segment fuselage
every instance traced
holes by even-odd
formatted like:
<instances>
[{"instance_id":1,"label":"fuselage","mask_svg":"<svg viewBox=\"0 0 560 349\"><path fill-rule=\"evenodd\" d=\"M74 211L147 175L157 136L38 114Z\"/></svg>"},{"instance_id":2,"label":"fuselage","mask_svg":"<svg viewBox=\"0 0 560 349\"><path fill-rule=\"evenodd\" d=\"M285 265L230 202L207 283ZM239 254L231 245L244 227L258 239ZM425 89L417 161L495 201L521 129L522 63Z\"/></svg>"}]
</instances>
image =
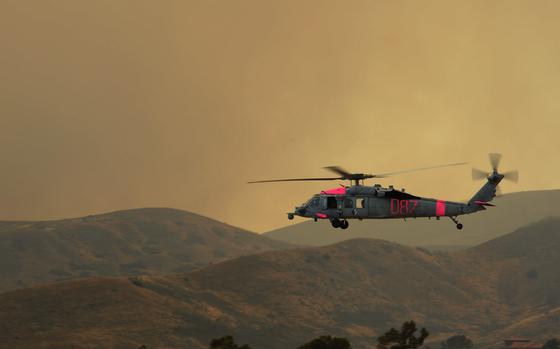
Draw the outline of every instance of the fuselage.
<instances>
[{"instance_id":1,"label":"fuselage","mask_svg":"<svg viewBox=\"0 0 560 349\"><path fill-rule=\"evenodd\" d=\"M420 197L408 193L403 190L399 191L392 186L385 188L378 184L371 186L362 185L365 179L384 177L400 173L436 168L430 167L375 175L359 173L350 173L337 166L326 167L341 177L327 178L298 178L249 182L252 183L321 180L350 180L356 184L349 187L342 186L338 188L323 191L310 199L304 204L295 208L294 212L288 212L288 218L293 219L295 215L316 220L321 219L329 219L334 228L348 229L348 219L386 219L428 217L449 217L456 225L457 229L462 229L463 225L457 220L457 216L474 213L486 209L486 206L495 206L491 202L496 195L497 186L507 174L511 180L516 181L518 177L516 170L505 174L499 173L497 169L501 155L492 152L489 156L493 172L487 173L481 170L473 170L473 178L485 177L487 181L474 195L468 202L464 203ZM460 165L465 163L444 165L451 166Z\"/></svg>"},{"instance_id":2,"label":"fuselage","mask_svg":"<svg viewBox=\"0 0 560 349\"><path fill-rule=\"evenodd\" d=\"M378 185L372 186L365 186L357 185L349 187L343 187L327 190L315 195L304 204L298 207L291 214L314 219L381 219L416 217L440 217L445 216L454 217L460 215L473 213L485 209L484 205L480 204L463 203L419 197L405 192L397 190L392 187L384 188Z\"/></svg>"}]
</instances>

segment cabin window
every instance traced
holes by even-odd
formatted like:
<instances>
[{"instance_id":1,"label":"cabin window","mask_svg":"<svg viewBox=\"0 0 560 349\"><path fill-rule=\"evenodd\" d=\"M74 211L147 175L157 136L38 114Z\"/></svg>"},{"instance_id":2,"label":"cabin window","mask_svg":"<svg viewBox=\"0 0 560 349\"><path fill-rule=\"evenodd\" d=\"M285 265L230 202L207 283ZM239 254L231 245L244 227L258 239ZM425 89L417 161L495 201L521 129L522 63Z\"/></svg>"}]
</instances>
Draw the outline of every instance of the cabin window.
<instances>
[{"instance_id":1,"label":"cabin window","mask_svg":"<svg viewBox=\"0 0 560 349\"><path fill-rule=\"evenodd\" d=\"M345 198L344 203L344 208L353 208L354 206L353 199L351 198Z\"/></svg>"},{"instance_id":2,"label":"cabin window","mask_svg":"<svg viewBox=\"0 0 560 349\"><path fill-rule=\"evenodd\" d=\"M327 208L330 209L336 209L337 207L337 203L336 198L331 196L332 197L327 197Z\"/></svg>"},{"instance_id":3,"label":"cabin window","mask_svg":"<svg viewBox=\"0 0 560 349\"><path fill-rule=\"evenodd\" d=\"M366 203L366 199L364 198L357 198L356 201L356 208L365 208Z\"/></svg>"}]
</instances>

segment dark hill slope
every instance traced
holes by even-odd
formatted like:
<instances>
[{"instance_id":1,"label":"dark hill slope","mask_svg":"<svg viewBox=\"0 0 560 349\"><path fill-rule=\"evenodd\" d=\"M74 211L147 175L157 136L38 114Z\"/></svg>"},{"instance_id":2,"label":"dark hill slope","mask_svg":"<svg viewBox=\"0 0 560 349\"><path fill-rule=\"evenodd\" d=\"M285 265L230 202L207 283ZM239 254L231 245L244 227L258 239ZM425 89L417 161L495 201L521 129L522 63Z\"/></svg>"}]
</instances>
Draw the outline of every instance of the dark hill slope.
<instances>
[{"instance_id":1,"label":"dark hill slope","mask_svg":"<svg viewBox=\"0 0 560 349\"><path fill-rule=\"evenodd\" d=\"M78 277L97 276L119 276L190 271L213 262L248 254L289 247L288 243L280 242L198 215L183 211L164 208L148 208L114 212L81 218L39 222L0 222L0 292L45 282Z\"/></svg>"},{"instance_id":2,"label":"dark hill slope","mask_svg":"<svg viewBox=\"0 0 560 349\"><path fill-rule=\"evenodd\" d=\"M560 216L560 209L557 204L560 200L560 190L549 190L545 191L532 191L507 194L494 200L497 207L491 207L485 212L458 217L465 227L462 231L457 231L451 221L447 218L440 220L410 219L405 222L401 220L374 220L352 221L349 230L332 229L328 221L320 221L316 223L307 221L265 233L264 235L279 240L303 245L316 246L321 246L353 238L376 238L411 246L420 246L442 250L453 250L476 245L503 235L547 217Z\"/></svg>"},{"instance_id":3,"label":"dark hill slope","mask_svg":"<svg viewBox=\"0 0 560 349\"><path fill-rule=\"evenodd\" d=\"M494 269L499 274L501 281L498 289L501 297L513 306L519 306L521 311L525 307L536 307L544 305L552 307L560 307L560 219L546 219L538 223L520 229L512 233L481 245L462 253L471 260L480 261L479 264L486 263Z\"/></svg>"},{"instance_id":4,"label":"dark hill slope","mask_svg":"<svg viewBox=\"0 0 560 349\"><path fill-rule=\"evenodd\" d=\"M144 344L154 348L205 348L211 338L231 333L243 343L250 343L256 348L279 349L293 348L316 335L327 334L350 337L355 349L372 348L374 336L407 319L414 319L432 331L431 341L437 342L455 333L465 333L485 348L493 346L506 336L527 334L538 340L557 336L558 302L548 296L560 292L554 274L546 268L554 262L560 237L555 233L560 227L560 219L551 219L533 225L497 240L469 250L451 254L433 254L417 249L377 240L358 239L318 248L305 248L261 253L219 263L184 275L78 280L14 291L0 295L0 337L0 343L19 348L45 348L54 342L56 347L132 347ZM530 266L538 272L537 287L530 283L536 280L519 267ZM508 246L519 246L512 255Z\"/></svg>"},{"instance_id":5,"label":"dark hill slope","mask_svg":"<svg viewBox=\"0 0 560 349\"><path fill-rule=\"evenodd\" d=\"M544 338L558 336L560 332L560 219L546 219L538 223L520 229L507 235L460 253L477 265L478 269L495 276L498 281L495 286L498 296L512 311L515 316L507 327L492 336L502 338L514 336L525 336L529 338Z\"/></svg>"},{"instance_id":6,"label":"dark hill slope","mask_svg":"<svg viewBox=\"0 0 560 349\"><path fill-rule=\"evenodd\" d=\"M242 342L252 343L256 348L293 348L313 336L329 333L351 337L356 348L364 348L379 331L399 323L402 319L417 318L438 333L452 333L455 328L464 328L461 318L478 319L477 309L487 309L498 314L505 311L492 296L492 290L480 285L472 286L465 275L454 271L457 267L450 262L419 250L377 240L352 240L328 247L290 250L242 257L181 276L157 277L137 277L129 281L121 279L95 279L66 282L10 292L0 296L0 326L15 335L0 338L1 342L23 348L42 348L38 343L56 341L58 347L74 345L122 345L177 348L189 343L188 348L205 348L210 339L223 334L232 333ZM493 326L493 318L474 326ZM448 315L461 312L461 317ZM71 322L73 331L66 330Z\"/></svg>"}]
</instances>

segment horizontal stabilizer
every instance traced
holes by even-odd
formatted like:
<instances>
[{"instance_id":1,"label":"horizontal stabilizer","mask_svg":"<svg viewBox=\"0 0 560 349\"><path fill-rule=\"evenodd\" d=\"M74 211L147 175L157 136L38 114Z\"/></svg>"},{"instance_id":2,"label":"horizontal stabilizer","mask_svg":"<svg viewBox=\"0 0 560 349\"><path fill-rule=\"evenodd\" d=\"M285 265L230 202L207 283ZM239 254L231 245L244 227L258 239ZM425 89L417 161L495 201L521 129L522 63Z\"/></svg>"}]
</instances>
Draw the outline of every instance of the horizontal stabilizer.
<instances>
[{"instance_id":1,"label":"horizontal stabilizer","mask_svg":"<svg viewBox=\"0 0 560 349\"><path fill-rule=\"evenodd\" d=\"M474 201L474 205L475 204L482 206L490 206L494 207L496 206L488 202L484 201Z\"/></svg>"}]
</instances>

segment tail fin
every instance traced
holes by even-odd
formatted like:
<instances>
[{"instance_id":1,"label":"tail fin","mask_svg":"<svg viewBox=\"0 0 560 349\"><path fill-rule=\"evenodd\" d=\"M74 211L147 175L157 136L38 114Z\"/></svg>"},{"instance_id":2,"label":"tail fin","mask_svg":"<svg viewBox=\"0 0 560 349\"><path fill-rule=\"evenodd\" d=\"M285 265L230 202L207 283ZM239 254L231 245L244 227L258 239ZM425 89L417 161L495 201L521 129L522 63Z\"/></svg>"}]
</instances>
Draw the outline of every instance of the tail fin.
<instances>
[{"instance_id":1,"label":"tail fin","mask_svg":"<svg viewBox=\"0 0 560 349\"><path fill-rule=\"evenodd\" d=\"M489 174L481 170L475 169L473 168L472 176L473 180L485 178L487 179L487 183L469 200L469 204L475 204L482 208L485 206L494 206L488 203L495 197L498 184L505 178L512 181L517 182L518 178L518 171L510 171L502 174L498 172L498 168L502 154L496 153L490 153L489 158L493 171Z\"/></svg>"},{"instance_id":2,"label":"tail fin","mask_svg":"<svg viewBox=\"0 0 560 349\"><path fill-rule=\"evenodd\" d=\"M475 203L476 204L483 205L493 200L496 195L496 191L497 187L500 182L504 177L503 175L498 173L495 171L487 177L487 183L469 200L469 204Z\"/></svg>"}]
</instances>

